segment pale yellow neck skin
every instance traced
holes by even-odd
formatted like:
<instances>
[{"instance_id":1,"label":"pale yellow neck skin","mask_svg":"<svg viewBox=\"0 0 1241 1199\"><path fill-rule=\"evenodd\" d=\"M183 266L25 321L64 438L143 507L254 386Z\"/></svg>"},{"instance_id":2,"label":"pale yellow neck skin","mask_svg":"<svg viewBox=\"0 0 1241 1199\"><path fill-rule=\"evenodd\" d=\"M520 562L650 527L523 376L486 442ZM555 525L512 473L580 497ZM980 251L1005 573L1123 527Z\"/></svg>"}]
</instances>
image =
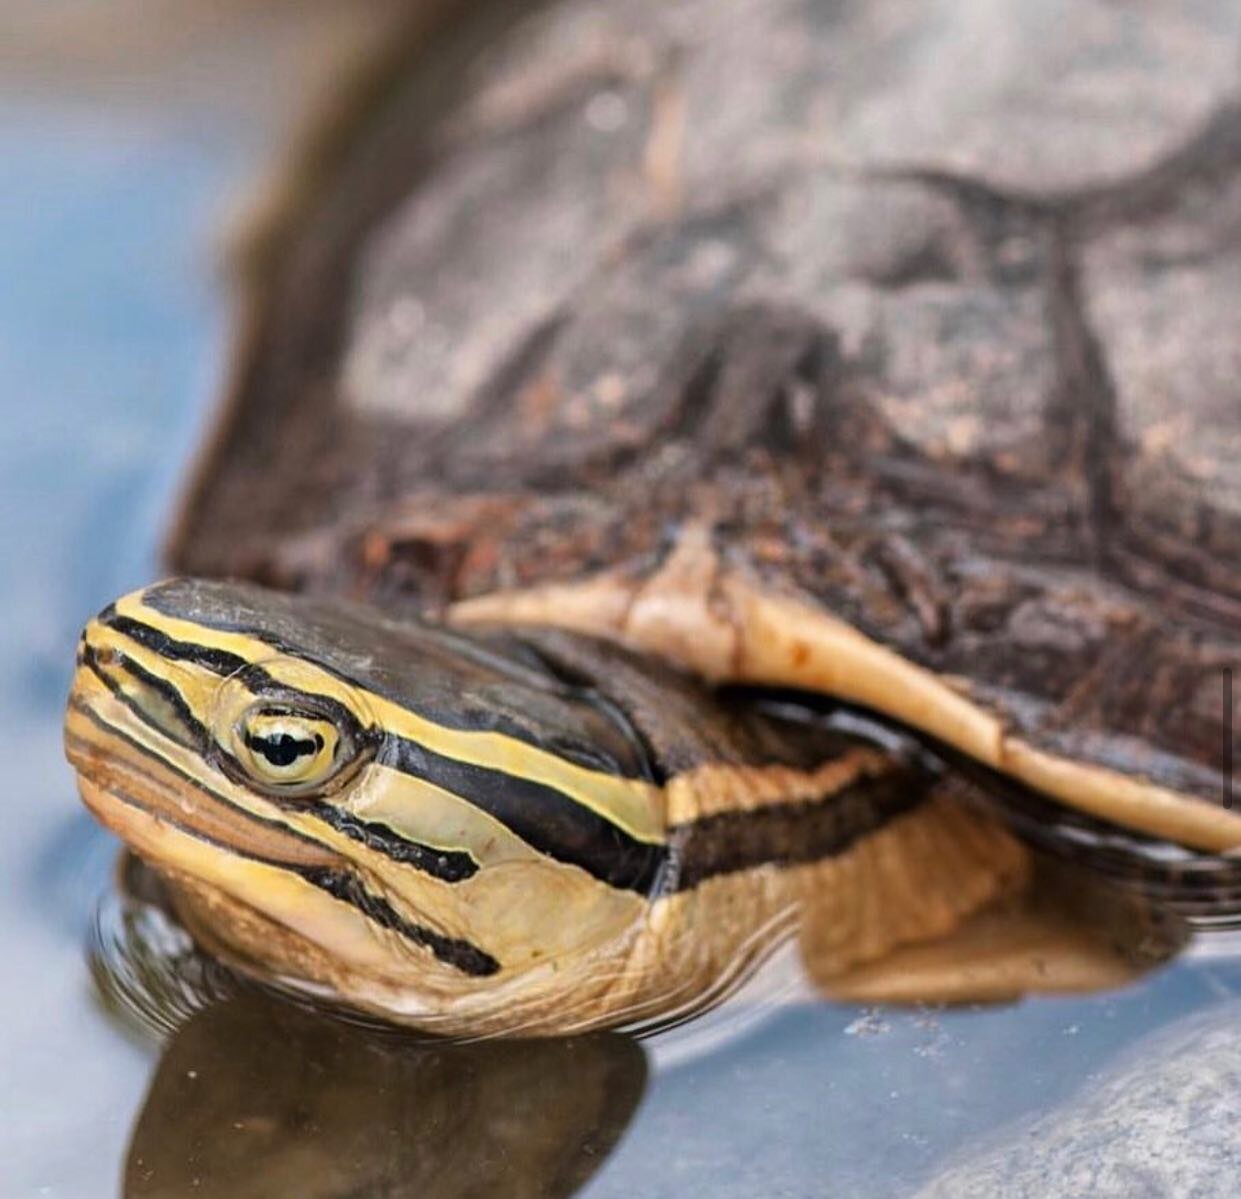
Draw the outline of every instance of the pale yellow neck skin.
<instances>
[{"instance_id":1,"label":"pale yellow neck skin","mask_svg":"<svg viewBox=\"0 0 1241 1199\"><path fill-rule=\"evenodd\" d=\"M852 1001L951 1002L1008 1000L1029 990L1078 991L1118 985L1135 974L1135 957L1118 949L1113 929L1096 931L1064 914L1028 903L1029 858L1006 831L944 796L913 809L832 859L790 867L773 864L715 877L649 904L624 934L584 953L436 1005L418 989L416 977L374 976L344 969L340 956L329 954L197 883L174 880L182 913L200 938L224 957L255 957L271 966L274 937L289 977L314 980L320 994L385 1018L449 1036L552 1035L605 1026L661 1023L721 1001L783 942L797 937L806 977L822 994ZM676 805L711 804L688 778L673 785ZM740 785L745 775L715 770L712 787Z\"/></svg>"}]
</instances>

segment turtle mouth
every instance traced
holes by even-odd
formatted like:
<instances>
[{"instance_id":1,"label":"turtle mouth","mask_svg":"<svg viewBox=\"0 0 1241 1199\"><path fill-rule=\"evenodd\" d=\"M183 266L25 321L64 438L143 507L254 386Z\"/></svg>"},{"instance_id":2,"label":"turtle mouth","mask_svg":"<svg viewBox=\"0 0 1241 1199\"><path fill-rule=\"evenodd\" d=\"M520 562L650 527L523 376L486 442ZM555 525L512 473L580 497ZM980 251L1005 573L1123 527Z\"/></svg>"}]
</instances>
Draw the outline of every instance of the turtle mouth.
<instances>
[{"instance_id":1,"label":"turtle mouth","mask_svg":"<svg viewBox=\"0 0 1241 1199\"><path fill-rule=\"evenodd\" d=\"M146 848L144 832L151 822L184 833L217 849L280 867L344 869L345 859L308 839L252 819L240 818L228 804L205 797L188 802L170 773L149 765L140 766L120 760L109 747L103 748L70 728L65 737L67 756L77 772L78 791L85 805L98 820L146 858L156 859L160 856ZM86 715L78 707L70 717Z\"/></svg>"}]
</instances>

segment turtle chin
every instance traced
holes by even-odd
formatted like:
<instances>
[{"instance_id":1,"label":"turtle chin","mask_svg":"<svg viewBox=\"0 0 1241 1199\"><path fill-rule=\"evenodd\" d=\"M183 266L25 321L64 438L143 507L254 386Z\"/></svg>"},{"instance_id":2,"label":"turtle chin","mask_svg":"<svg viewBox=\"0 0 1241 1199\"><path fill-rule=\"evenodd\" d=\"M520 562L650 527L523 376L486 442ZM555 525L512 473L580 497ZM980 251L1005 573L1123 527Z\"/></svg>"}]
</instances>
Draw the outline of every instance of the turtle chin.
<instances>
[{"instance_id":1,"label":"turtle chin","mask_svg":"<svg viewBox=\"0 0 1241 1199\"><path fill-rule=\"evenodd\" d=\"M598 1024L598 1005L585 997L607 979L622 976L628 950L619 944L616 955L580 955L534 967L473 973L447 964L428 951L414 950L379 933L351 941L347 938L323 939L324 927L300 932L257 904L244 902L197 877L162 869L178 918L203 950L243 973L296 998L440 1037L471 1040L495 1036L544 1036L576 1031L574 1013L581 1011L581 1029Z\"/></svg>"},{"instance_id":2,"label":"turtle chin","mask_svg":"<svg viewBox=\"0 0 1241 1199\"><path fill-rule=\"evenodd\" d=\"M262 905L261 896L249 903L201 878L180 871L157 868L166 882L178 918L201 949L247 976L297 996L303 996L328 1004L382 1016L381 1000L394 983L372 960L357 960L347 956L347 947L339 942L326 943L311 931L294 929Z\"/></svg>"}]
</instances>

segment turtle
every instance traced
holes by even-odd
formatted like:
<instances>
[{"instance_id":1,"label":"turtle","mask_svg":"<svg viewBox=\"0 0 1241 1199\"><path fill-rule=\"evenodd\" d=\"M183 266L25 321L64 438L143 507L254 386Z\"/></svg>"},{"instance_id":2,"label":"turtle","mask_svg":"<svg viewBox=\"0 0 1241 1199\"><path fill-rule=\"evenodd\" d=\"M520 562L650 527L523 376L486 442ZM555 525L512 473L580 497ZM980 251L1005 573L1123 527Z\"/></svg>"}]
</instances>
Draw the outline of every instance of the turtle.
<instances>
[{"instance_id":1,"label":"turtle","mask_svg":"<svg viewBox=\"0 0 1241 1199\"><path fill-rule=\"evenodd\" d=\"M391 60L291 171L280 211L250 249L245 320L225 401L193 471L167 545L172 578L117 600L85 627L67 719L66 743L86 804L169 882L180 917L202 946L249 972L390 1020L449 1035L543 1034L686 1016L727 993L792 936L818 989L844 999L963 1000L1115 984L1172 953L1194 924L1231 922L1241 896L1241 813L1232 808L1233 680L1241 663L1241 424L1231 312L1241 280L1241 110L1234 100L1241 15L1228 3L1153 7L1148 21L1110 5L832 4L479 0Z\"/></svg>"}]
</instances>

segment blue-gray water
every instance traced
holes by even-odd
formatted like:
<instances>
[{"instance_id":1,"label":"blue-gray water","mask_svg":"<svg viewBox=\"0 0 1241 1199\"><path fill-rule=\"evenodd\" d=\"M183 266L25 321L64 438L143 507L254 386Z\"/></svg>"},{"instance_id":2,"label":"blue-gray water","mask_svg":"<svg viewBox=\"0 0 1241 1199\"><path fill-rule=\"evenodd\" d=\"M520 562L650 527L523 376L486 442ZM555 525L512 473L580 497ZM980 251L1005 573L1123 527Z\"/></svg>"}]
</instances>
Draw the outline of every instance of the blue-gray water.
<instances>
[{"instance_id":1,"label":"blue-gray water","mask_svg":"<svg viewBox=\"0 0 1241 1199\"><path fill-rule=\"evenodd\" d=\"M61 710L80 621L116 594L152 577L161 523L224 367L229 309L217 269L218 231L225 203L252 170L265 142L236 110L146 101L109 105L17 91L0 95L0 511L0 753L7 788L0 856L3 981L0 992L0 1195L88 1199L119 1194L126 1147L159 1053L110 1022L94 1000L82 948L96 897L106 888L115 846L80 812L60 749ZM869 1015L830 1005L785 1007L703 1053L647 1042L653 1073L632 1125L584 1192L590 1196L907 1194L1009 1122L1046 1112L1067 1099L1122 1051L1139 1052L1144 1039L1192 1012L1223 1004L1241 983L1235 958L1190 959L1122 993L1082 999L1039 1000L990 1010Z\"/></svg>"},{"instance_id":2,"label":"blue-gray water","mask_svg":"<svg viewBox=\"0 0 1241 1199\"><path fill-rule=\"evenodd\" d=\"M150 1059L107 1025L92 1001L82 950L89 913L109 871L114 849L83 815L61 757L59 727L78 624L112 594L150 576L160 518L217 375L224 309L210 269L208 236L223 185L240 170L247 147L235 130L154 112L10 95L0 98L0 411L4 415L0 451L0 676L0 755L6 764L5 833L0 839L0 917L4 960L0 1002L0 1194L82 1197L117 1194L118 1163L150 1069Z\"/></svg>"}]
</instances>

